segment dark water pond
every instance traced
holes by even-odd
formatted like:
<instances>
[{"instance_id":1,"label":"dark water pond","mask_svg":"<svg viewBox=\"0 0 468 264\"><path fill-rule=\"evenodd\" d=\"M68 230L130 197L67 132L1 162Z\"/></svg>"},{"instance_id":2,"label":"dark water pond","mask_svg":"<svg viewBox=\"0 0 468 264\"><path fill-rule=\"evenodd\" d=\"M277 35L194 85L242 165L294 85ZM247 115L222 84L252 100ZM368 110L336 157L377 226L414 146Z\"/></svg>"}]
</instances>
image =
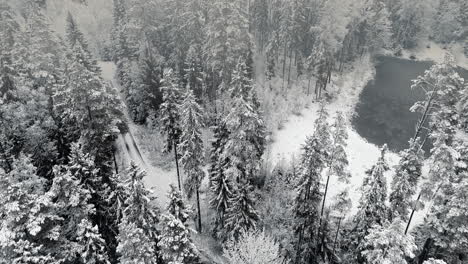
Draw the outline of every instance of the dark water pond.
<instances>
[{"instance_id":1,"label":"dark water pond","mask_svg":"<svg viewBox=\"0 0 468 264\"><path fill-rule=\"evenodd\" d=\"M411 89L412 80L423 74L428 69L432 66L433 62L415 61L402 59L391 57L382 56L377 59L376 72L375 79L369 82L364 89L360 97L360 102L356 107L356 116L353 120L353 125L358 133L370 142L380 146L386 143L391 150L395 151L399 151L408 147L408 141L414 134L415 127L420 115L409 111L410 107L417 101L423 99L423 92ZM459 72L464 79L468 81L468 71L461 68ZM424 147L427 151L428 146Z\"/></svg>"}]
</instances>

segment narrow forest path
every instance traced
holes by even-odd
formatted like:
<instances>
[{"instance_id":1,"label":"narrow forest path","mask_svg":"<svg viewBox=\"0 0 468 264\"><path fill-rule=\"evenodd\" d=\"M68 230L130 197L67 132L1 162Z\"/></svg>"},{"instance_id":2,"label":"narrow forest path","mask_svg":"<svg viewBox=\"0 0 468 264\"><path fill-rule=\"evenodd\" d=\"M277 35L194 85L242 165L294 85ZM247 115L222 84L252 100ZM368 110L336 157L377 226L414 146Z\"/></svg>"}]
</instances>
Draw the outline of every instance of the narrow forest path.
<instances>
[{"instance_id":1,"label":"narrow forest path","mask_svg":"<svg viewBox=\"0 0 468 264\"><path fill-rule=\"evenodd\" d=\"M151 159L150 155L146 153L139 147L139 143L134 136L139 127L132 120L129 116L125 103L122 103L125 117L127 121L129 132L119 135L115 143L117 150L116 157L119 172L127 167L133 161L146 171L147 175L144 179L145 185L153 190L157 197L157 200L162 211L164 210L168 201L167 194L170 184L177 185L177 178L176 169L172 167L168 170L152 165ZM194 233L193 238L196 245L201 254L202 262L212 264L225 263L222 253L221 245L214 239L211 236L209 233ZM102 77L120 92L121 88L115 78L116 67L114 63L110 62L99 62L102 72ZM207 207L208 199L205 192L201 189L202 216L202 220L207 222L204 224L205 228L209 225L209 216ZM207 177L205 177L203 185L206 190ZM195 229L194 224L191 228ZM121 101L124 102L124 97Z\"/></svg>"},{"instance_id":2,"label":"narrow forest path","mask_svg":"<svg viewBox=\"0 0 468 264\"><path fill-rule=\"evenodd\" d=\"M177 184L176 169L167 170L151 165L151 157L141 150L137 141L134 136L136 130L138 129L130 117L125 103L122 103L124 113L128 126L129 132L119 135L116 142L117 154L117 162L119 172L126 168L133 161L147 172L147 176L143 179L147 187L153 189L158 199L160 207L164 208L167 202L167 198L166 195L169 190L170 184ZM120 85L118 83L115 79L116 65L111 62L100 62L99 64L102 70L102 77L114 87L122 94ZM121 102L124 102L123 97Z\"/></svg>"}]
</instances>

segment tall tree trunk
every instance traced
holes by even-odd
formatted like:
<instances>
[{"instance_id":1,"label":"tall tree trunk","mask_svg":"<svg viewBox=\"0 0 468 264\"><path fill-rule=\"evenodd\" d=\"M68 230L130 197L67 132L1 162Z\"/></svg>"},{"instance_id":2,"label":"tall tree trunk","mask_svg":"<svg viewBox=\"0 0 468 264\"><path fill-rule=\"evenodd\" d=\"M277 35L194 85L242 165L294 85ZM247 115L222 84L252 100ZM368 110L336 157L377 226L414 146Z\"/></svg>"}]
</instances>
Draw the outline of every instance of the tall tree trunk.
<instances>
[{"instance_id":1,"label":"tall tree trunk","mask_svg":"<svg viewBox=\"0 0 468 264\"><path fill-rule=\"evenodd\" d=\"M116 175L117 174L119 173L118 169L118 165L116 160L115 151L114 149L113 154L113 160L115 168Z\"/></svg>"},{"instance_id":2,"label":"tall tree trunk","mask_svg":"<svg viewBox=\"0 0 468 264\"><path fill-rule=\"evenodd\" d=\"M319 221L319 228L321 228L324 211L324 208L327 194L328 190L329 182L330 178L330 174L328 174L328 175L325 188L324 195L322 200L321 213Z\"/></svg>"},{"instance_id":3,"label":"tall tree trunk","mask_svg":"<svg viewBox=\"0 0 468 264\"><path fill-rule=\"evenodd\" d=\"M284 89L285 79L285 74L286 64L287 48L287 44L285 41L284 53L283 58L283 62L282 79L283 79L282 82L282 89Z\"/></svg>"},{"instance_id":4,"label":"tall tree trunk","mask_svg":"<svg viewBox=\"0 0 468 264\"><path fill-rule=\"evenodd\" d=\"M175 142L175 140L173 140L173 144L174 154L176 166L177 175L179 191L182 191L181 184L181 180L179 170L178 157L177 150L177 146Z\"/></svg>"},{"instance_id":5,"label":"tall tree trunk","mask_svg":"<svg viewBox=\"0 0 468 264\"><path fill-rule=\"evenodd\" d=\"M429 115L430 108L432 107L432 102L436 96L438 90L437 86L432 92L425 106L425 108L422 116L418 122L417 125L414 137L413 137L415 141L417 139L422 130L424 125L426 122Z\"/></svg>"},{"instance_id":6,"label":"tall tree trunk","mask_svg":"<svg viewBox=\"0 0 468 264\"><path fill-rule=\"evenodd\" d=\"M424 261L428 259L429 251L433 244L433 242L432 238L427 238L425 242L422 250L420 254L417 259L418 259L417 262L418 264L422 264Z\"/></svg>"},{"instance_id":7,"label":"tall tree trunk","mask_svg":"<svg viewBox=\"0 0 468 264\"><path fill-rule=\"evenodd\" d=\"M292 64L292 52L291 50L289 59L288 74L287 87L289 87L290 83L291 68Z\"/></svg>"},{"instance_id":8,"label":"tall tree trunk","mask_svg":"<svg viewBox=\"0 0 468 264\"><path fill-rule=\"evenodd\" d=\"M340 217L338 221L337 231L336 232L333 245L333 256L335 253L335 251L338 237L341 224L342 219L344 218L342 217Z\"/></svg>"},{"instance_id":9,"label":"tall tree trunk","mask_svg":"<svg viewBox=\"0 0 468 264\"><path fill-rule=\"evenodd\" d=\"M197 186L196 193L197 204L198 216L198 232L201 232L202 230L201 213L200 205L199 190L199 186Z\"/></svg>"},{"instance_id":10,"label":"tall tree trunk","mask_svg":"<svg viewBox=\"0 0 468 264\"><path fill-rule=\"evenodd\" d=\"M412 220L415 212L417 208L417 204L419 201L421 197L421 194L423 193L420 192L412 209L412 211L408 220L408 221L407 225L405 229L405 233L404 234L406 235L408 231Z\"/></svg>"}]
</instances>

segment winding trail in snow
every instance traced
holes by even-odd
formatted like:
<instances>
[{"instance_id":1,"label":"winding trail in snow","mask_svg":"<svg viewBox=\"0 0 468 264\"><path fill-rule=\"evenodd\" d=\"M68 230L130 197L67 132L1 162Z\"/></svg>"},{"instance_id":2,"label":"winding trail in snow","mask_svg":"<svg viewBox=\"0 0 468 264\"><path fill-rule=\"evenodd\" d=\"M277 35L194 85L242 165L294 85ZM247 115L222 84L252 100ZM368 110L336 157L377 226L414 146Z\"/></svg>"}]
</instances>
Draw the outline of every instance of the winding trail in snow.
<instances>
[{"instance_id":1,"label":"winding trail in snow","mask_svg":"<svg viewBox=\"0 0 468 264\"><path fill-rule=\"evenodd\" d=\"M119 135L115 143L116 145L116 158L119 171L124 170L132 161L145 170L147 174L144 180L146 186L152 189L158 198L159 203L162 208L164 208L167 202L167 194L170 184L176 184L177 180L176 173L174 169L168 171L156 166L151 165L150 156L140 149L138 142L135 140L134 133L138 128L129 116L125 103L122 103L124 113L128 126L128 132ZM100 62L99 64L102 70L102 77L113 87L117 88L118 91L121 92L121 88L115 78L116 67L114 63L110 62Z\"/></svg>"}]
</instances>

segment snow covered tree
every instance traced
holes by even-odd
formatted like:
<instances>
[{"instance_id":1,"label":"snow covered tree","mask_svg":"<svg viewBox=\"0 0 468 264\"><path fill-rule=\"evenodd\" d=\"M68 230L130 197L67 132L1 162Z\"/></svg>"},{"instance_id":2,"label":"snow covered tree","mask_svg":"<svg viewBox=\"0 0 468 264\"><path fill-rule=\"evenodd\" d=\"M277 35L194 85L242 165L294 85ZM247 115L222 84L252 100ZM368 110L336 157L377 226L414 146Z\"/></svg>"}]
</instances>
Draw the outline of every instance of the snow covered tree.
<instances>
[{"instance_id":1,"label":"snow covered tree","mask_svg":"<svg viewBox=\"0 0 468 264\"><path fill-rule=\"evenodd\" d=\"M366 51L373 53L377 52L379 49L388 47L391 40L391 23L389 20L389 13L383 1L375 0L366 0L361 8L359 16L360 21L358 39L359 52L362 54Z\"/></svg>"},{"instance_id":2,"label":"snow covered tree","mask_svg":"<svg viewBox=\"0 0 468 264\"><path fill-rule=\"evenodd\" d=\"M93 225L88 220L83 220L80 224L78 228L78 236L77 240L84 246L83 252L81 254L81 259L83 263L98 264L110 264L109 258L106 250L106 242L102 237L98 229L98 225Z\"/></svg>"},{"instance_id":3,"label":"snow covered tree","mask_svg":"<svg viewBox=\"0 0 468 264\"><path fill-rule=\"evenodd\" d=\"M202 53L200 46L196 45L191 45L188 51L185 63L185 74L184 78L186 82L188 87L192 90L196 97L200 99L205 91L203 65L201 53Z\"/></svg>"},{"instance_id":4,"label":"snow covered tree","mask_svg":"<svg viewBox=\"0 0 468 264\"><path fill-rule=\"evenodd\" d=\"M159 230L156 229L159 222L159 210L155 204L155 198L150 190L146 189L144 185L143 179L146 175L145 171L140 169L136 164L132 162L129 168L121 174L117 180L117 187L115 192L124 192L122 193L114 193L112 197L120 197L125 200L119 203L121 207L114 209L121 212L118 214L123 216L118 229L124 231L124 235L118 238L119 246L116 248L121 248L119 254L125 258L131 258L131 255L125 255L123 250L135 241L128 241L124 239L134 239L134 236L142 238L142 241L148 242L142 249L140 258L145 259L147 258L146 254L152 253L152 261L156 261L160 258L159 251L157 244L160 238ZM150 245L154 246L152 250L146 250ZM135 254L138 252L134 252L130 254ZM154 263L152 262L143 262L146 263Z\"/></svg>"},{"instance_id":5,"label":"snow covered tree","mask_svg":"<svg viewBox=\"0 0 468 264\"><path fill-rule=\"evenodd\" d=\"M387 184L384 174L389 168L385 159L385 154L387 150L386 144L381 148L381 155L375 165L367 171L361 189L362 195L359 201L358 211L353 220L353 249L358 262L363 262L363 257L361 253L363 249L363 241L369 233L371 228L375 225L383 225L387 221L388 211L386 203L387 193Z\"/></svg>"},{"instance_id":6,"label":"snow covered tree","mask_svg":"<svg viewBox=\"0 0 468 264\"><path fill-rule=\"evenodd\" d=\"M265 232L255 231L251 231L242 233L238 241L234 240L228 241L224 248L223 253L230 263L243 264L288 264L289 262L286 258L281 256L280 251L280 245L271 237L265 234Z\"/></svg>"},{"instance_id":7,"label":"snow covered tree","mask_svg":"<svg viewBox=\"0 0 468 264\"><path fill-rule=\"evenodd\" d=\"M233 193L233 184L232 180L225 172L225 167L229 159L223 156L225 145L228 139L229 133L224 122L218 122L220 123L214 127L214 140L212 141L211 154L210 158L211 160L211 164L209 170L210 196L210 205L216 212L215 223L212 231L216 234L224 229L226 211L229 206L230 199Z\"/></svg>"},{"instance_id":8,"label":"snow covered tree","mask_svg":"<svg viewBox=\"0 0 468 264\"><path fill-rule=\"evenodd\" d=\"M227 115L224 120L227 129L229 133L222 155L223 158L228 161L225 167L225 171L232 180L243 179L252 180L256 175L260 168L260 159L263 154L265 146L265 126L257 105L256 104L255 97L252 86L252 80L247 77L247 72L245 63L240 59L235 72L234 70L232 81L229 92L232 99L232 110Z\"/></svg>"},{"instance_id":9,"label":"snow covered tree","mask_svg":"<svg viewBox=\"0 0 468 264\"><path fill-rule=\"evenodd\" d=\"M13 160L12 165L12 169L8 174L0 169L0 235L0 263L14 263L15 260L21 263L29 263L32 261L38 261L49 262L54 260L53 256L48 255L41 244L48 236L53 235L50 229L46 228L46 224L61 219L51 211L50 202L45 196L45 180L36 175L36 169L32 164L30 158L22 155L17 159Z\"/></svg>"},{"instance_id":10,"label":"snow covered tree","mask_svg":"<svg viewBox=\"0 0 468 264\"><path fill-rule=\"evenodd\" d=\"M421 76L413 81L412 89L421 89L425 94L425 99L416 103L412 106L411 111L423 114L418 123L414 138L418 138L425 129L425 124L429 121L429 134L440 132L446 133L451 138L454 132L453 127L459 124L459 116L457 106L460 98L464 91L464 81L457 72L453 56L447 53L443 62L434 65Z\"/></svg>"},{"instance_id":11,"label":"snow covered tree","mask_svg":"<svg viewBox=\"0 0 468 264\"><path fill-rule=\"evenodd\" d=\"M425 222L421 229L425 239L432 243L425 243L423 250L429 256L435 256L437 251L444 255L443 259L450 263L455 262L466 257L466 253L465 249L468 245L467 222L461 219L466 219L468 210L466 207L466 192L468 175L465 169L459 169L458 166L466 169L466 163L459 159L460 153L453 147L447 144L447 140L448 136L438 132L436 141L435 141L430 160L431 165L427 181L422 185L423 193L423 198L432 202L430 210L425 219ZM463 143L459 142L457 144L463 145Z\"/></svg>"},{"instance_id":12,"label":"snow covered tree","mask_svg":"<svg viewBox=\"0 0 468 264\"><path fill-rule=\"evenodd\" d=\"M427 25L430 23L427 18L433 16L433 11L429 2L428 1L417 0L413 1L398 0L394 2L393 6L389 7L391 15L393 37L396 45L399 45L403 48L411 48L417 45L417 41L421 38L427 29Z\"/></svg>"},{"instance_id":13,"label":"snow covered tree","mask_svg":"<svg viewBox=\"0 0 468 264\"><path fill-rule=\"evenodd\" d=\"M184 183L187 196L190 199L194 192L196 193L196 199L198 215L198 231L201 231L201 221L200 202L199 191L202 179L204 178L205 174L202 168L204 161L204 155L203 142L201 133L201 129L203 125L203 115L201 107L198 105L191 89L187 89L184 100L180 106L181 110L181 133L179 146L181 151L181 160L186 176Z\"/></svg>"},{"instance_id":14,"label":"snow covered tree","mask_svg":"<svg viewBox=\"0 0 468 264\"><path fill-rule=\"evenodd\" d=\"M59 232L57 237L53 241L52 245L48 245L52 253L58 259L65 261L76 261L78 257L90 262L95 261L95 263L109 263L107 253L104 249L105 245L104 241L96 230L96 226L92 224L91 220L96 216L96 208L91 202L93 192L87 189L79 177L86 177L77 168L79 164L70 163L70 165L62 166L54 168L54 172L55 176L51 187L47 194L48 198L54 202L54 210L60 220L54 224L53 230Z\"/></svg>"},{"instance_id":15,"label":"snow covered tree","mask_svg":"<svg viewBox=\"0 0 468 264\"><path fill-rule=\"evenodd\" d=\"M179 189L181 188L181 181L179 173L177 146L179 143L181 131L180 125L180 121L179 106L181 100L179 92L178 82L172 70L170 69L164 71L163 82L163 102L160 108L160 118L162 125L162 131L166 136L166 140L164 150L167 152L174 151L177 173L178 179Z\"/></svg>"},{"instance_id":16,"label":"snow covered tree","mask_svg":"<svg viewBox=\"0 0 468 264\"><path fill-rule=\"evenodd\" d=\"M96 73L100 73L100 70L98 66L96 61L92 59L92 55L89 49L88 44L83 34L80 30L76 22L71 13L68 13L67 20L66 35L68 42L69 46L73 49L76 45L80 45L82 49L83 55L87 59L83 60L87 69Z\"/></svg>"},{"instance_id":17,"label":"snow covered tree","mask_svg":"<svg viewBox=\"0 0 468 264\"><path fill-rule=\"evenodd\" d=\"M190 237L191 232L189 228L182 223L180 219L178 219L171 214L164 214L162 222L163 228L160 243L159 241L158 245L161 249L162 257L167 263L177 263L186 264L197 263L198 259L198 251L192 241Z\"/></svg>"},{"instance_id":18,"label":"snow covered tree","mask_svg":"<svg viewBox=\"0 0 468 264\"><path fill-rule=\"evenodd\" d=\"M119 263L126 264L155 264L159 263L156 257L155 248L155 242L147 236L142 228L137 226L137 224L133 222L129 222L125 217L119 225L119 233L118 238L119 244L117 248L117 252L120 256L119 257Z\"/></svg>"},{"instance_id":19,"label":"snow covered tree","mask_svg":"<svg viewBox=\"0 0 468 264\"><path fill-rule=\"evenodd\" d=\"M239 57L243 57L245 61L247 58L248 51L251 40L249 32L249 22L246 13L241 10L239 3L235 1L223 0L211 2L208 7L208 16L212 19L206 28L206 38L203 50L206 52L205 60L213 79L210 88L215 94L219 85L223 82L228 85L231 79L231 74L235 68Z\"/></svg>"},{"instance_id":20,"label":"snow covered tree","mask_svg":"<svg viewBox=\"0 0 468 264\"><path fill-rule=\"evenodd\" d=\"M418 198L415 202L413 199L416 193L418 184L421 177L422 172L423 152L419 144L411 139L409 148L400 153L401 158L398 165L396 166L396 170L391 185L391 191L389 199L390 203L390 208L389 212L393 218L395 217L399 217L404 221L408 219L408 215L411 209L416 207L419 202Z\"/></svg>"},{"instance_id":21,"label":"snow covered tree","mask_svg":"<svg viewBox=\"0 0 468 264\"><path fill-rule=\"evenodd\" d=\"M338 193L334 198L331 207L330 217L337 219L335 235L333 240L332 255L334 255L337 247L339 243L339 237L342 230L342 224L346 216L352 208L352 202L349 196L349 191L347 187L346 189Z\"/></svg>"},{"instance_id":22,"label":"snow covered tree","mask_svg":"<svg viewBox=\"0 0 468 264\"><path fill-rule=\"evenodd\" d=\"M246 179L239 179L240 182L237 183L237 189L235 189L229 201L229 206L226 212L225 217L225 238L237 240L243 232L245 232L255 228L259 219L258 214L254 207L254 202L252 196L253 187L248 183Z\"/></svg>"},{"instance_id":23,"label":"snow covered tree","mask_svg":"<svg viewBox=\"0 0 468 264\"><path fill-rule=\"evenodd\" d=\"M170 188L170 189L167 195L169 200L166 209L168 213L173 215L175 218L180 220L181 222L185 224L190 217L192 213L192 211L185 203L185 202L182 197L182 193L173 185L171 183Z\"/></svg>"},{"instance_id":24,"label":"snow covered tree","mask_svg":"<svg viewBox=\"0 0 468 264\"><path fill-rule=\"evenodd\" d=\"M161 250L162 259L168 263L197 263L199 253L192 241L190 235L192 231L186 222L190 216L192 212L189 208L186 207L181 194L172 184L171 189L168 194L169 201L167 207L167 213L162 216L162 231L161 238L158 244Z\"/></svg>"},{"instance_id":25,"label":"snow covered tree","mask_svg":"<svg viewBox=\"0 0 468 264\"><path fill-rule=\"evenodd\" d=\"M376 225L369 230L369 234L365 237L363 248L367 249L362 252L362 253L367 262L364 263L375 264L408 264L407 259L415 257L414 252L416 251L417 247L414 242L414 238L410 235L404 234L405 223L399 219L396 219L395 221L384 226Z\"/></svg>"},{"instance_id":26,"label":"snow covered tree","mask_svg":"<svg viewBox=\"0 0 468 264\"><path fill-rule=\"evenodd\" d=\"M270 32L269 23L269 4L267 0L254 0L251 7L251 27L253 31L260 49L262 51L266 44L268 40L268 36Z\"/></svg>"},{"instance_id":27,"label":"snow covered tree","mask_svg":"<svg viewBox=\"0 0 468 264\"><path fill-rule=\"evenodd\" d=\"M437 12L433 20L432 28L432 37L437 41L443 43L447 43L451 41L459 39L466 31L461 22L459 14L461 10L461 4L464 1L453 1L443 0L437 2L438 6L437 8Z\"/></svg>"},{"instance_id":28,"label":"snow covered tree","mask_svg":"<svg viewBox=\"0 0 468 264\"><path fill-rule=\"evenodd\" d=\"M296 192L297 194L294 201L294 220L295 232L297 236L296 249L296 258L295 263L308 263L315 257L314 254L318 244L318 236L320 213L320 201L322 201L321 184L322 176L322 172L326 166L329 158L329 150L330 134L327 121L327 113L322 106L315 124L315 129L313 135L308 137L302 149L301 166L301 171L297 183Z\"/></svg>"},{"instance_id":29,"label":"snow covered tree","mask_svg":"<svg viewBox=\"0 0 468 264\"><path fill-rule=\"evenodd\" d=\"M328 169L327 178L324 192L322 201L322 205L320 218L322 219L324 213L325 203L327 196L330 178L332 176L337 177L338 181L344 183L349 183L349 179L351 175L347 169L348 163L347 155L345 149L347 145L348 133L347 135L345 120L341 113L337 113L335 121L333 125L333 130L331 133L331 141L330 154L327 165ZM326 124L325 124L320 125L325 128ZM324 131L326 136L327 131ZM328 142L325 140L325 144Z\"/></svg>"}]
</instances>

